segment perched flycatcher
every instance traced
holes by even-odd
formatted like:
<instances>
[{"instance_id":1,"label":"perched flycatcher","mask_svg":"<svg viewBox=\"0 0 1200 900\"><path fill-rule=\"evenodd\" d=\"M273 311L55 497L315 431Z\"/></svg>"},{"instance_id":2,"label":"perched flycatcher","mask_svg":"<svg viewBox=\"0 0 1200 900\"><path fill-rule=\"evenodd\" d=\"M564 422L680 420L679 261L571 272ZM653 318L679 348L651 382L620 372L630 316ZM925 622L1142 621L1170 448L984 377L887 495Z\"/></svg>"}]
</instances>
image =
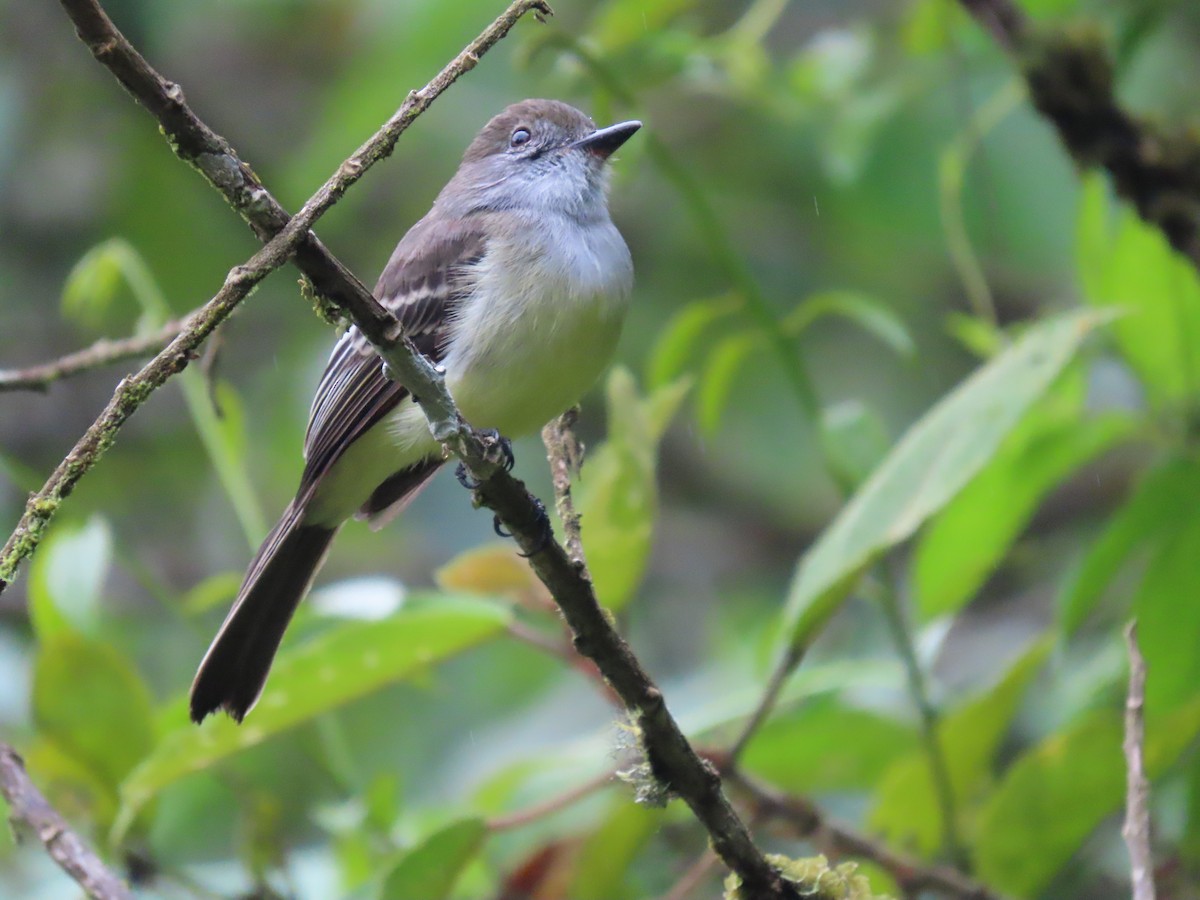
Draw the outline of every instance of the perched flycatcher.
<instances>
[{"instance_id":1,"label":"perched flycatcher","mask_svg":"<svg viewBox=\"0 0 1200 900\"><path fill-rule=\"evenodd\" d=\"M471 142L458 169L428 212L400 241L374 289L376 298L394 313L419 350L444 367L447 386L468 423L513 437L529 433L578 401L608 364L619 335L632 284L631 256L607 209L607 160L641 125L636 120L601 129L577 109L555 100L524 100L494 117ZM354 327L337 342L313 400L304 446L305 463L297 494L253 558L232 608L202 662L191 689L190 715L197 723L220 708L240 722L258 698L288 622L311 583L341 525L353 515L378 528L399 512L443 463L443 453L406 387L385 377L381 360Z\"/></svg>"}]
</instances>

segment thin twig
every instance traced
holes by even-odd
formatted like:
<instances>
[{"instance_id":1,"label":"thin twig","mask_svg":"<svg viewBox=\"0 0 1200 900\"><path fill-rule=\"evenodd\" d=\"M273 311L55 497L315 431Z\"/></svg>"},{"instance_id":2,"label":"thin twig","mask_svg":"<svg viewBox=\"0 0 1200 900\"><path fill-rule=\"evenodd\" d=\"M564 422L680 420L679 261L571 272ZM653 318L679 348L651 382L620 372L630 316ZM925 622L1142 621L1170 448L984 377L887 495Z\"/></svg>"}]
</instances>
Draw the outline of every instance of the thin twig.
<instances>
[{"instance_id":1,"label":"thin twig","mask_svg":"<svg viewBox=\"0 0 1200 900\"><path fill-rule=\"evenodd\" d=\"M1144 769L1144 706L1146 675L1146 665L1137 642L1136 620L1126 627L1125 636L1130 662L1129 686L1126 704L1123 748L1127 766L1127 793L1126 812L1122 833L1131 859L1131 876L1133 900L1155 900L1156 894L1153 859L1151 847L1151 821L1149 805L1149 785Z\"/></svg>"},{"instance_id":2,"label":"thin twig","mask_svg":"<svg viewBox=\"0 0 1200 900\"><path fill-rule=\"evenodd\" d=\"M694 892L706 879L717 860L716 856L710 848L706 848L701 854L662 897L661 900L686 900L694 896Z\"/></svg>"},{"instance_id":3,"label":"thin twig","mask_svg":"<svg viewBox=\"0 0 1200 900\"><path fill-rule=\"evenodd\" d=\"M94 900L132 900L133 893L74 832L62 817L49 803L29 778L22 759L11 746L0 741L0 790L8 804L10 821L22 824L31 829L45 848L49 856Z\"/></svg>"},{"instance_id":4,"label":"thin twig","mask_svg":"<svg viewBox=\"0 0 1200 900\"><path fill-rule=\"evenodd\" d=\"M1002 895L949 866L930 865L896 852L885 845L829 818L807 799L789 795L762 784L738 771L726 771L725 776L731 786L745 792L754 802L756 816L785 821L794 829L798 837L811 842L819 851L833 860L852 858L869 860L887 871L902 890L915 895L923 891L933 891L956 900L1002 900Z\"/></svg>"},{"instance_id":5,"label":"thin twig","mask_svg":"<svg viewBox=\"0 0 1200 900\"><path fill-rule=\"evenodd\" d=\"M492 833L520 828L538 821L566 808L601 790L615 781L615 772L607 771L560 794L520 811L491 819L487 823L487 830Z\"/></svg>"},{"instance_id":6,"label":"thin twig","mask_svg":"<svg viewBox=\"0 0 1200 900\"><path fill-rule=\"evenodd\" d=\"M773 711L780 695L790 675L799 664L803 652L790 646L776 665L758 702L729 751L730 763L735 765L751 740Z\"/></svg>"},{"instance_id":7,"label":"thin twig","mask_svg":"<svg viewBox=\"0 0 1200 900\"><path fill-rule=\"evenodd\" d=\"M579 567L584 576L590 578L587 570L581 535L581 517L574 505L572 494L572 478L578 474L583 461L585 449L573 430L580 414L577 405L546 425L542 431L542 439L547 451L556 501L556 509L564 530L564 544L571 558Z\"/></svg>"},{"instance_id":8,"label":"thin twig","mask_svg":"<svg viewBox=\"0 0 1200 900\"><path fill-rule=\"evenodd\" d=\"M146 356L158 352L179 333L183 326L182 321L172 321L153 334L136 336L122 339L102 339L88 347L48 362L18 369L0 370L0 392L19 390L45 390L54 382L112 364Z\"/></svg>"},{"instance_id":9,"label":"thin twig","mask_svg":"<svg viewBox=\"0 0 1200 900\"><path fill-rule=\"evenodd\" d=\"M926 682L893 580L893 574L885 562L880 568L880 603L905 669L911 698L918 712L921 736L930 770L940 817L943 848L955 863L965 863L966 856L959 841L957 823L957 807L947 759L941 742L938 713L931 700Z\"/></svg>"}]
</instances>

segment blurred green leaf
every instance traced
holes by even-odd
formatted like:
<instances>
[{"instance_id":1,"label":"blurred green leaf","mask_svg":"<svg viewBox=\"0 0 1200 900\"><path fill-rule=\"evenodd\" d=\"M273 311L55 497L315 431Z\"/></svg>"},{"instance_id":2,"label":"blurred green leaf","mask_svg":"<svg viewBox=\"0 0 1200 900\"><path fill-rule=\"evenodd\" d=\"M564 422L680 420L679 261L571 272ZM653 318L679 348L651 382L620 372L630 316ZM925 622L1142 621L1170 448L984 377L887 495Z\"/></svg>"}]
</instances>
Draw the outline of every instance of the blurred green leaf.
<instances>
[{"instance_id":1,"label":"blurred green leaf","mask_svg":"<svg viewBox=\"0 0 1200 900\"><path fill-rule=\"evenodd\" d=\"M1015 344L971 375L910 428L893 451L852 498L801 561L791 587L784 615L784 638L796 649L802 648L841 603L861 571L880 553L909 537L930 516L946 505L993 456L1000 443L1027 410L1047 389L1078 350L1085 336L1101 321L1094 313L1075 312L1048 319L1030 328Z\"/></svg>"},{"instance_id":2,"label":"blurred green leaf","mask_svg":"<svg viewBox=\"0 0 1200 900\"><path fill-rule=\"evenodd\" d=\"M851 400L826 407L822 412L822 426L826 441L830 449L829 462L839 476L838 481L855 487L861 484L879 464L886 454L890 444L890 436L884 423L876 413L859 402Z\"/></svg>"},{"instance_id":3,"label":"blurred green leaf","mask_svg":"<svg viewBox=\"0 0 1200 900\"><path fill-rule=\"evenodd\" d=\"M713 324L737 311L739 305L732 297L723 297L692 301L670 318L654 346L646 366L646 378L649 389L658 389L677 379L687 371L690 358L695 354L701 337Z\"/></svg>"},{"instance_id":4,"label":"blurred green leaf","mask_svg":"<svg viewBox=\"0 0 1200 900\"><path fill-rule=\"evenodd\" d=\"M501 632L511 616L508 611L495 605L463 598L441 597L430 607L402 610L388 619L377 621L347 621L303 644L281 651L261 700L241 727L225 716L214 716L197 728L188 723L185 699L170 706L166 718L170 732L121 786L122 808L117 827L118 835L139 809L167 785L192 772L210 768L226 758L327 711L337 708L384 686L421 674L426 668L458 654Z\"/></svg>"},{"instance_id":5,"label":"blurred green leaf","mask_svg":"<svg viewBox=\"0 0 1200 900\"><path fill-rule=\"evenodd\" d=\"M1124 804L1125 768L1121 745L1124 724L1118 712L1099 711L1050 737L1015 762L981 813L975 851L979 876L986 884L1017 896L1036 896L1102 820ZM1167 716L1146 717L1145 767L1150 778L1158 778L1192 742L1200 728L1200 698L1194 698Z\"/></svg>"},{"instance_id":6,"label":"blurred green leaf","mask_svg":"<svg viewBox=\"0 0 1200 900\"><path fill-rule=\"evenodd\" d=\"M981 359L988 359L1000 352L1006 346L1003 332L992 323L979 317L953 311L946 319L946 331L971 353Z\"/></svg>"},{"instance_id":7,"label":"blurred green leaf","mask_svg":"<svg viewBox=\"0 0 1200 900\"><path fill-rule=\"evenodd\" d=\"M907 756L917 748L917 737L913 726L868 710L846 706L831 695L806 700L791 710L777 714L758 732L746 748L742 764L747 772L762 777L783 790L801 793L869 789L896 759Z\"/></svg>"},{"instance_id":8,"label":"blurred green leaf","mask_svg":"<svg viewBox=\"0 0 1200 900\"><path fill-rule=\"evenodd\" d=\"M66 317L89 328L97 329L104 325L113 303L125 280L123 274L123 256L128 246L125 241L115 238L103 242L93 247L84 254L71 270L64 286L62 300L62 310Z\"/></svg>"},{"instance_id":9,"label":"blurred green leaf","mask_svg":"<svg viewBox=\"0 0 1200 900\"><path fill-rule=\"evenodd\" d=\"M31 778L59 813L69 821L82 820L94 823L101 828L107 827L117 813L117 788L91 767L49 737L42 735L21 751Z\"/></svg>"},{"instance_id":10,"label":"blurred green leaf","mask_svg":"<svg viewBox=\"0 0 1200 900\"><path fill-rule=\"evenodd\" d=\"M1122 721L1116 712L1100 712L1053 736L1018 760L1010 769L996 793L982 811L975 851L979 874L988 885L1021 896L1035 896L1104 816L1120 806L1124 790L1124 768L1121 753Z\"/></svg>"},{"instance_id":11,"label":"blurred green leaf","mask_svg":"<svg viewBox=\"0 0 1200 900\"><path fill-rule=\"evenodd\" d=\"M1036 511L1040 500L1063 480L1092 459L1135 434L1135 422L1121 413L1085 419L1083 381L1074 379L1067 398L1063 386L1042 401L1004 441L993 460L945 507L920 539L914 556L913 579L919 613L925 620L959 611L975 594L999 564Z\"/></svg>"},{"instance_id":12,"label":"blurred green leaf","mask_svg":"<svg viewBox=\"0 0 1200 900\"><path fill-rule=\"evenodd\" d=\"M623 900L643 895L631 892L627 876L629 868L644 850L651 837L661 829L666 811L630 802L628 796L622 796L610 805L608 815L604 817L599 826L584 840L574 867L574 876L567 895L574 900Z\"/></svg>"},{"instance_id":13,"label":"blurred green leaf","mask_svg":"<svg viewBox=\"0 0 1200 900\"><path fill-rule=\"evenodd\" d=\"M533 594L544 598L544 587L533 572L527 560L522 559L511 543L491 543L469 549L451 559L434 573L435 582L442 590L504 597L518 601Z\"/></svg>"},{"instance_id":14,"label":"blurred green leaf","mask_svg":"<svg viewBox=\"0 0 1200 900\"><path fill-rule=\"evenodd\" d=\"M915 346L905 325L895 313L881 302L863 293L845 290L818 292L807 297L782 320L782 328L792 335L799 335L821 318L832 316L841 317L857 325L903 358L912 358L915 354Z\"/></svg>"},{"instance_id":15,"label":"blurred green leaf","mask_svg":"<svg viewBox=\"0 0 1200 900\"><path fill-rule=\"evenodd\" d=\"M243 577L241 572L225 571L208 577L191 588L182 598L181 607L187 615L197 615L212 609L225 607L235 599Z\"/></svg>"},{"instance_id":16,"label":"blurred green leaf","mask_svg":"<svg viewBox=\"0 0 1200 900\"><path fill-rule=\"evenodd\" d=\"M1006 674L995 685L942 718L938 726L938 737L947 764L952 790L961 811L976 798L990 781L995 758L1029 684L1043 665L1054 642L1049 636L1035 642L1017 658ZM876 791L875 804L870 816L870 825L894 844L914 847L919 854L928 858L938 850L945 832L927 752L918 749L894 764L883 776Z\"/></svg>"},{"instance_id":17,"label":"blurred green leaf","mask_svg":"<svg viewBox=\"0 0 1200 900\"><path fill-rule=\"evenodd\" d=\"M669 29L664 28L676 17L692 7L694 0L613 0L601 7L588 29L590 40L607 51L618 50L626 45L660 33L668 33Z\"/></svg>"},{"instance_id":18,"label":"blurred green leaf","mask_svg":"<svg viewBox=\"0 0 1200 900\"><path fill-rule=\"evenodd\" d=\"M29 589L29 613L32 625L40 640L45 641L66 628L93 636L98 626L101 594L111 565L112 551L112 533L107 521L99 515L94 515L83 525L62 525L56 528L43 543L31 563Z\"/></svg>"},{"instance_id":19,"label":"blurred green leaf","mask_svg":"<svg viewBox=\"0 0 1200 900\"><path fill-rule=\"evenodd\" d=\"M613 612L628 604L641 580L649 552L658 503L656 451L663 434L689 387L685 380L658 389L645 398L639 397L631 374L623 368L615 368L607 383L608 441L589 455L575 490L584 528L583 534L588 564L600 602Z\"/></svg>"},{"instance_id":20,"label":"blurred green leaf","mask_svg":"<svg viewBox=\"0 0 1200 900\"><path fill-rule=\"evenodd\" d=\"M41 642L34 664L33 691L33 715L41 735L97 777L111 795L123 779L154 747L154 727L150 693L131 663L114 648L62 629Z\"/></svg>"},{"instance_id":21,"label":"blurred green leaf","mask_svg":"<svg viewBox=\"0 0 1200 900\"><path fill-rule=\"evenodd\" d=\"M1186 459L1172 459L1146 472L1127 501L1113 515L1065 587L1060 605L1063 632L1069 635L1078 629L1128 560L1137 553L1154 548L1193 516L1200 507L1200 465Z\"/></svg>"},{"instance_id":22,"label":"blurred green leaf","mask_svg":"<svg viewBox=\"0 0 1200 900\"><path fill-rule=\"evenodd\" d=\"M481 819L467 818L452 823L440 829L406 852L386 877L379 895L380 900L441 900L448 897L463 868L475 857L487 835L486 825Z\"/></svg>"},{"instance_id":23,"label":"blurred green leaf","mask_svg":"<svg viewBox=\"0 0 1200 900\"><path fill-rule=\"evenodd\" d=\"M1132 209L1122 208L1117 212L1115 232L1110 226L1111 213L1104 178L1097 175L1085 180L1079 217L1077 258L1086 301L1097 307L1128 310L1112 327L1115 339L1126 359L1142 380L1154 403L1175 402L1194 394L1200 385L1200 279L1192 263L1173 251L1159 228L1144 223Z\"/></svg>"},{"instance_id":24,"label":"blurred green leaf","mask_svg":"<svg viewBox=\"0 0 1200 900\"><path fill-rule=\"evenodd\" d=\"M758 335L747 332L740 332L723 339L709 355L698 385L696 394L697 418L703 430L711 436L716 431L732 390L735 377L760 343Z\"/></svg>"},{"instance_id":25,"label":"blurred green leaf","mask_svg":"<svg viewBox=\"0 0 1200 900\"><path fill-rule=\"evenodd\" d=\"M1151 712L1164 712L1191 695L1200 681L1200 605L1200 509L1193 507L1188 518L1180 522L1178 528L1165 535L1148 562L1145 575L1133 601L1134 615L1138 622L1138 639L1149 671L1155 673L1147 681L1145 702L1148 716Z\"/></svg>"},{"instance_id":26,"label":"blurred green leaf","mask_svg":"<svg viewBox=\"0 0 1200 900\"><path fill-rule=\"evenodd\" d=\"M941 0L917 0L908 7L900 32L903 45L908 52L917 55L929 55L946 50L954 38L970 20L962 9L956 5L946 3Z\"/></svg>"}]
</instances>

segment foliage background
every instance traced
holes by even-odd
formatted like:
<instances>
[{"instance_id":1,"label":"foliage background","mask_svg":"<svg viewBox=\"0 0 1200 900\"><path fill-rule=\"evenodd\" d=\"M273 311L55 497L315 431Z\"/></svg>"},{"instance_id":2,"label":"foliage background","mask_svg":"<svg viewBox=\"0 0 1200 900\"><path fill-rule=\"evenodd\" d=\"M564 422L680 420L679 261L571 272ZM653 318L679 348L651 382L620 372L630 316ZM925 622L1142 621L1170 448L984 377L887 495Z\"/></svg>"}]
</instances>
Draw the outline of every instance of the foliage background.
<instances>
[{"instance_id":1,"label":"foliage background","mask_svg":"<svg viewBox=\"0 0 1200 900\"><path fill-rule=\"evenodd\" d=\"M601 586L682 721L704 746L727 747L769 673L797 560L905 429L1029 322L1086 304L1133 310L1094 336L955 500L869 572L824 628L774 718L748 747L743 768L920 857L962 857L982 881L1017 896L1112 898L1127 893L1117 822L1122 785L1118 714L1125 668L1118 625L1136 611L1150 668L1150 753L1158 843L1169 896L1185 897L1199 846L1195 756L1199 482L1194 443L1200 303L1196 274L1077 175L1049 127L1022 100L1011 63L951 2L559 2L549 27L526 23L403 137L396 154L322 220L317 233L368 282L453 169L468 139L493 112L523 96L558 96L588 108L601 123L637 115L648 124L617 161L613 212L635 254L638 290L619 356L634 378L609 383L616 397L692 384L658 451L657 494L648 491L648 455L671 404L664 392L639 415L606 415L602 390L586 401L582 429L591 445L613 438L583 475L590 552L618 560ZM324 602L309 604L288 643L342 640L342 655L321 655L335 687L294 728L266 723L250 748L199 754L180 701L263 525L292 495L307 407L332 337L282 273L269 280L224 331L210 380L221 416L213 418L204 379L168 386L141 409L96 473L82 484L25 577L0 598L0 732L26 752L34 777L99 845L116 819L130 827L124 847L155 870L145 896L231 895L257 884L300 897L403 895L405 853L449 822L502 817L591 780L620 762L628 740L590 678L503 631L511 617L556 637L538 593L499 551L462 558L495 537L446 475L385 532L348 527L321 578ZM213 192L168 153L154 127L83 50L56 5L10 0L0 7L0 366L37 362L201 303L256 245ZM291 209L499 9L493 1L111 3L116 22ZM619 784L478 844L470 826L441 834L468 847L454 896L486 897L538 850L564 875L540 897L663 895L705 846L684 811L640 811ZM1121 100L1164 124L1194 120L1200 16L1193 4L1025 0L1024 8L1048 26L1081 17L1114 47ZM0 513L15 523L22 504L107 399L117 373L104 370L37 393L0 396ZM905 609L953 783L954 828L947 828L928 769L920 718L886 614L892 594ZM35 849L0 845L0 884L9 896L62 897L67 883ZM130 772L166 746L185 760L135 816ZM372 692L352 662L376 644L394 668ZM518 444L518 473L549 495L538 443ZM762 843L795 857L811 851L784 829L760 822ZM753 297L781 324L791 363L771 351ZM796 359L808 374L823 426L795 385ZM387 616L393 630L362 626L364 616Z\"/></svg>"}]
</instances>

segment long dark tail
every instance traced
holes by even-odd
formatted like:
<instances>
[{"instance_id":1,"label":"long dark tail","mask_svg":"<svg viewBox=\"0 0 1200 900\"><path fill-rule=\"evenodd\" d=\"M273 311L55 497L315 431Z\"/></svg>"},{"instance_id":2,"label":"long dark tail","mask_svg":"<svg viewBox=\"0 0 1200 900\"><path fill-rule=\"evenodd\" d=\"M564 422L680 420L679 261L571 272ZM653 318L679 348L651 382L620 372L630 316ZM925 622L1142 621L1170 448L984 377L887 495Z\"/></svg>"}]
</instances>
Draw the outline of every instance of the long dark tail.
<instances>
[{"instance_id":1,"label":"long dark tail","mask_svg":"<svg viewBox=\"0 0 1200 900\"><path fill-rule=\"evenodd\" d=\"M302 523L302 513L291 505L263 543L249 568L234 604L203 660L191 687L190 716L198 724L211 712L222 709L239 722L258 699L286 627L323 561L337 529Z\"/></svg>"}]
</instances>

